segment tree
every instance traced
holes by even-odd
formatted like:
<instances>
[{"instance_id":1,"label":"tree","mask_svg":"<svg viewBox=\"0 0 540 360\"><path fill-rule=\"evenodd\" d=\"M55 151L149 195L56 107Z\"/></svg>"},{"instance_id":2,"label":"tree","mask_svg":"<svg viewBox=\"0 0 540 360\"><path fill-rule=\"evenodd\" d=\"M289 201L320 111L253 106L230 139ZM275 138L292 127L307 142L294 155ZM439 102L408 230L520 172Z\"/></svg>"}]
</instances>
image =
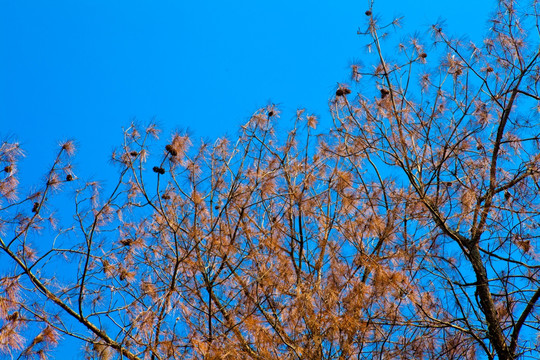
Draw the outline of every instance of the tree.
<instances>
[{"instance_id":1,"label":"tree","mask_svg":"<svg viewBox=\"0 0 540 360\"><path fill-rule=\"evenodd\" d=\"M225 138L195 145L187 134L176 133L160 153L156 127L131 125L124 133L124 144L112 155L120 176L107 197L96 183L77 180L69 161L74 149L71 141L63 144L39 191L17 198L17 162L22 155L18 144L3 142L0 152L4 173L0 183L0 247L9 266L0 279L0 351L17 357L43 357L64 336L78 338L85 346L86 358L169 359L226 359L481 358L498 359L537 358L540 354L537 337L540 326L536 304L540 297L538 253L540 151L539 94L538 4L522 7L517 2L501 1L494 16L490 34L481 46L448 38L440 25L433 25L430 46L415 38L399 45L392 59L383 51L386 27L368 10L366 31L373 60L364 66L353 65L353 78L361 92L353 95L351 85L340 84L329 105L335 126L327 133L316 133L317 118L300 109L289 132L276 131L279 109L269 105L254 114L234 142ZM58 219L52 208L57 195L74 188L74 220Z\"/></svg>"}]
</instances>

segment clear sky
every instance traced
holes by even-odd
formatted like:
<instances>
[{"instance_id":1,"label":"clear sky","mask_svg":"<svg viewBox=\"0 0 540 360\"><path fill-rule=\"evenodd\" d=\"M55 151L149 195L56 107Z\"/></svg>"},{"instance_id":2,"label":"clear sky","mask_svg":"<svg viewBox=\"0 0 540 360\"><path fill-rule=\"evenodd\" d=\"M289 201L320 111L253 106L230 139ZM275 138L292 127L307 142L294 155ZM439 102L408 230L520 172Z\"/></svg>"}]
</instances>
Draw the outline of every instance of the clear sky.
<instances>
[{"instance_id":1,"label":"clear sky","mask_svg":"<svg viewBox=\"0 0 540 360\"><path fill-rule=\"evenodd\" d=\"M320 116L323 125L330 122L327 107L328 100L335 90L337 82L348 82L351 62L364 56L363 41L355 32L365 25L368 1L276 0L210 0L204 1L74 0L0 0L0 138L19 139L28 156L20 170L28 185L39 180L53 158L57 141L71 138L76 139L79 149L75 173L86 178L107 179L98 169L108 162L110 151L122 142L122 128L135 118L143 122L154 118L166 130L190 128L195 137L213 138L226 134L234 137L239 126L259 107L271 102L281 105L283 122L290 118L299 106ZM489 27L486 21L495 4L494 0L463 0L445 1L423 0L375 0L374 13L388 20L395 16L404 16L404 34L416 32L425 37L430 24L444 18L449 33L479 40Z\"/></svg>"},{"instance_id":2,"label":"clear sky","mask_svg":"<svg viewBox=\"0 0 540 360\"><path fill-rule=\"evenodd\" d=\"M296 108L303 107L321 116L322 123L328 123L327 103L337 84L348 80L350 63L365 56L362 40L355 32L364 25L368 1L274 0L189 1L183 0L144 1L134 0L50 1L0 0L0 136L19 140L26 151L27 159L24 164L32 170L43 168L52 159L54 146L60 139L75 138L80 151L76 162L84 169L98 169L107 161L111 149L121 143L121 129L135 118L143 122L155 118L164 129L189 128L196 137L213 138L224 134L235 135L238 127L259 107L271 102L280 104L284 120L291 118ZM386 19L404 15L405 33L418 32L426 37L428 26L441 18L445 19L449 32L477 39L488 29L486 21L495 1L488 0L440 2L429 0L375 0L374 12ZM100 176L96 171L90 170L85 176ZM23 176L29 176L23 167Z\"/></svg>"}]
</instances>

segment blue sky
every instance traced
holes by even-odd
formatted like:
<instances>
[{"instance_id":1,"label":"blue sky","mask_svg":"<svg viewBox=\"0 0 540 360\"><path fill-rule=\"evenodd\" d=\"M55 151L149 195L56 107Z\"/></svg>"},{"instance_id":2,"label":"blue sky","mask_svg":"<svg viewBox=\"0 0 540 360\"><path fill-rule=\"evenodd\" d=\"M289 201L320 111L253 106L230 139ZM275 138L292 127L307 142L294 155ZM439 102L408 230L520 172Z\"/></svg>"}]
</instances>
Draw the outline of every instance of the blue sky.
<instances>
[{"instance_id":1,"label":"blue sky","mask_svg":"<svg viewBox=\"0 0 540 360\"><path fill-rule=\"evenodd\" d=\"M234 137L238 127L259 107L272 102L281 105L283 119L289 119L299 106L321 116L322 123L329 123L327 103L337 84L348 80L350 63L365 56L362 39L355 32L364 25L368 1L214 1L54 1L0 0L0 136L20 140L27 156L20 174L30 178L35 170L45 170L52 159L55 145L58 141L69 138L77 139L79 151L77 162L85 177L100 176L95 170L107 162L111 149L121 143L121 129L135 118L143 122L154 118L166 130L190 128L195 137L213 138L226 134ZM416 31L426 36L429 25L441 18L445 18L449 32L477 39L489 28L485 22L495 1L471 1L457 0L453 2L375 0L374 12L386 19L404 15L404 34Z\"/></svg>"},{"instance_id":2,"label":"blue sky","mask_svg":"<svg viewBox=\"0 0 540 360\"><path fill-rule=\"evenodd\" d=\"M233 138L238 128L257 108L272 102L280 105L283 121L290 119L299 106L319 115L323 125L331 123L326 106L338 83L349 81L349 64L366 56L362 38L355 33L365 24L368 1L273 0L269 1L209 1L201 2L180 0L146 1L131 0L55 1L0 0L0 139L20 140L27 156L20 169L24 185L35 185L52 161L58 141L73 138L78 144L75 174L85 179L107 180L100 170L108 161L111 150L122 142L122 129L134 119L146 122L154 118L165 131L165 139L171 130L189 128L196 138L214 138L227 134ZM488 29L487 20L495 2L486 0L442 2L427 0L411 1L377 0L373 11L387 21L396 16L404 16L403 36L415 32L426 37L430 24L444 18L449 33L479 40Z\"/></svg>"}]
</instances>

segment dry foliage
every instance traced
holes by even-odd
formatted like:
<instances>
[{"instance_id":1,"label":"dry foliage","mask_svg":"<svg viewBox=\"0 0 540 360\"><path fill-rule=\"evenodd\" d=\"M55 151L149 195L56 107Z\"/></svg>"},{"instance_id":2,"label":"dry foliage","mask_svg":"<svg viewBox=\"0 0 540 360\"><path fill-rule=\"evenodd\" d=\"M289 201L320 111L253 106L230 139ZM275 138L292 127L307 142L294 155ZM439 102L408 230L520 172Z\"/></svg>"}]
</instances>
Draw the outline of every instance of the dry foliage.
<instances>
[{"instance_id":1,"label":"dry foliage","mask_svg":"<svg viewBox=\"0 0 540 360\"><path fill-rule=\"evenodd\" d=\"M356 84L339 86L330 104L334 126L328 133L317 133L317 118L299 110L290 131L278 132L279 109L271 106L259 110L241 129L237 138L199 144L184 134L175 134L163 150L157 138L158 128L131 126L124 132L124 145L112 155L120 175L109 195L95 182L81 183L68 164L74 150L72 142L64 143L43 182L33 194L19 196L17 164L23 154L17 144L3 143L0 149L0 247L4 264L0 281L0 354L23 358L44 358L63 337L72 336L82 341L87 359L405 359L468 358L508 359L540 357L537 302L540 297L540 264L538 254L540 151L539 95L537 83L540 78L538 4L500 1L491 25L491 34L480 44L465 43L448 37L441 26L434 25L430 44L414 38L400 44L389 58L382 49L385 29L371 11L366 12L371 63L353 66L352 78L363 92L355 93ZM75 188L73 222L59 221L52 205L59 193Z\"/></svg>"}]
</instances>

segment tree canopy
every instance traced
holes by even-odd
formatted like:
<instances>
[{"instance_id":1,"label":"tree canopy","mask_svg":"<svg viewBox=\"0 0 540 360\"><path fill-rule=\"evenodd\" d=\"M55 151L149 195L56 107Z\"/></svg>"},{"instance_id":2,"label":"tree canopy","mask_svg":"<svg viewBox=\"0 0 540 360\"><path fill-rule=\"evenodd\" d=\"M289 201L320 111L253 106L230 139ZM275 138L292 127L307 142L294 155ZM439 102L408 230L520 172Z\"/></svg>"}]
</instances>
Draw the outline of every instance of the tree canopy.
<instances>
[{"instance_id":1,"label":"tree canopy","mask_svg":"<svg viewBox=\"0 0 540 360\"><path fill-rule=\"evenodd\" d=\"M539 329L540 265L538 249L540 218L540 97L537 84L540 78L538 3L499 1L489 32L481 44L450 38L440 24L433 25L430 38L411 37L398 44L386 40L386 31L395 31L396 21L384 25L373 10L366 11L365 37L368 53L364 64L353 64L350 84L339 84L329 104L333 126L327 132L316 129L320 118L299 109L291 123L279 121L280 109L272 104L258 110L239 131L237 138L220 138L213 142L197 142L185 133L173 133L166 144L159 141L157 126L132 124L124 132L124 141L111 156L118 172L114 185L104 190L98 182L79 179L71 161L75 149L72 142L62 143L44 181L34 189L19 189L17 165L23 154L17 142L3 142L0 148L0 247L2 263L0 278L0 353L17 358L45 358L63 338L71 337L79 340L88 359L439 359L520 359L540 357ZM55 211L61 193L73 193L72 214Z\"/></svg>"}]
</instances>

